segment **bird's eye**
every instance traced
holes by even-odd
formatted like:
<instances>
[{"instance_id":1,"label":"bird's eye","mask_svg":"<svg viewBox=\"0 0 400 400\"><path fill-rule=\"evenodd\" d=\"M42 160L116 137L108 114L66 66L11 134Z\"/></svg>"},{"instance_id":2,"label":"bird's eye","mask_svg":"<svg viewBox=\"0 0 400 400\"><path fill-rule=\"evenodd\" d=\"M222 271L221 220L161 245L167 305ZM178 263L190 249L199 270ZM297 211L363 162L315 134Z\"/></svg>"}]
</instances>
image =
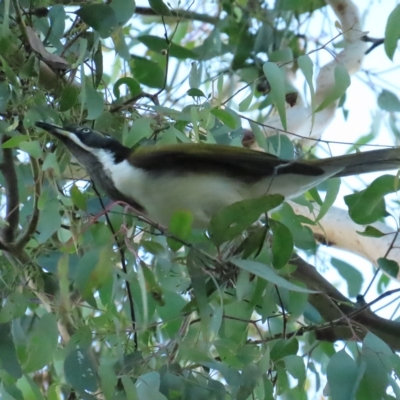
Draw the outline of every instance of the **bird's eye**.
<instances>
[{"instance_id":1,"label":"bird's eye","mask_svg":"<svg viewBox=\"0 0 400 400\"><path fill-rule=\"evenodd\" d=\"M85 134L86 134L91 132L92 131L88 128L84 128L80 131Z\"/></svg>"}]
</instances>

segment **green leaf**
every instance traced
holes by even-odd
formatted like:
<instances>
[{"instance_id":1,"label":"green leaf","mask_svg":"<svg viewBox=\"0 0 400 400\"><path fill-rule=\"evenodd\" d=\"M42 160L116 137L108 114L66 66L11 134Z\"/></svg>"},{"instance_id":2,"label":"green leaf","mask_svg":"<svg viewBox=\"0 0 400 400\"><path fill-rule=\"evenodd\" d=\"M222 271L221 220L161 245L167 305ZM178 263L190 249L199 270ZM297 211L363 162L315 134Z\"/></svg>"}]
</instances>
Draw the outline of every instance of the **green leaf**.
<instances>
[{"instance_id":1,"label":"green leaf","mask_svg":"<svg viewBox=\"0 0 400 400\"><path fill-rule=\"evenodd\" d=\"M7 82L0 82L0 112L5 112L7 108L8 100L11 93L10 90L9 86Z\"/></svg>"},{"instance_id":2,"label":"green leaf","mask_svg":"<svg viewBox=\"0 0 400 400\"><path fill-rule=\"evenodd\" d=\"M132 70L132 74L136 80L145 85L154 88L162 88L164 84L165 71L161 68L159 64L153 61L144 58L133 56L129 64Z\"/></svg>"},{"instance_id":3,"label":"green leaf","mask_svg":"<svg viewBox=\"0 0 400 400\"><path fill-rule=\"evenodd\" d=\"M72 86L66 86L63 90L61 96L59 104L59 111L64 112L72 108L76 103L78 99L79 92L77 88Z\"/></svg>"},{"instance_id":4,"label":"green leaf","mask_svg":"<svg viewBox=\"0 0 400 400\"><path fill-rule=\"evenodd\" d=\"M192 97L206 97L204 93L199 89L195 88L192 88L187 91L187 95L191 96Z\"/></svg>"},{"instance_id":5,"label":"green leaf","mask_svg":"<svg viewBox=\"0 0 400 400\"><path fill-rule=\"evenodd\" d=\"M8 148L14 148L19 147L20 143L25 142L30 139L28 135L17 135L10 138L10 139L3 143L1 147L5 149Z\"/></svg>"},{"instance_id":6,"label":"green leaf","mask_svg":"<svg viewBox=\"0 0 400 400\"><path fill-rule=\"evenodd\" d=\"M83 63L86 57L87 53L87 47L88 43L87 39L83 38L79 38L78 44L79 46L79 55L77 60L72 64L71 68L75 69L76 68Z\"/></svg>"},{"instance_id":7,"label":"green leaf","mask_svg":"<svg viewBox=\"0 0 400 400\"><path fill-rule=\"evenodd\" d=\"M125 77L118 79L116 83L114 84L113 91L114 95L118 100L120 96L120 92L119 87L122 85L127 85L129 89L131 98L132 97L134 97L138 95L142 92L140 86L140 85L134 78L129 77Z\"/></svg>"},{"instance_id":8,"label":"green leaf","mask_svg":"<svg viewBox=\"0 0 400 400\"><path fill-rule=\"evenodd\" d=\"M10 324L0 323L0 359L1 367L9 374L13 377L17 379L21 378L22 374L22 370L19 362L17 356L16 350L10 329Z\"/></svg>"},{"instance_id":9,"label":"green leaf","mask_svg":"<svg viewBox=\"0 0 400 400\"><path fill-rule=\"evenodd\" d=\"M111 7L114 11L116 19L119 25L122 26L127 23L132 16L133 16L136 6L135 1L133 0L113 0L110 4Z\"/></svg>"},{"instance_id":10,"label":"green leaf","mask_svg":"<svg viewBox=\"0 0 400 400\"><path fill-rule=\"evenodd\" d=\"M339 192L341 181L338 177L334 179L329 179L327 182L327 190L325 198L320 208L319 213L316 219L316 222L320 221L326 214L329 210L335 201Z\"/></svg>"},{"instance_id":11,"label":"green leaf","mask_svg":"<svg viewBox=\"0 0 400 400\"><path fill-rule=\"evenodd\" d=\"M281 0L279 3L280 10L285 11L292 11L298 14L305 13L311 13L315 10L322 7L326 6L326 2L323 0Z\"/></svg>"},{"instance_id":12,"label":"green leaf","mask_svg":"<svg viewBox=\"0 0 400 400\"><path fill-rule=\"evenodd\" d=\"M277 221L273 220L269 220L269 224L273 232L272 250L273 260L273 265L275 269L279 269L285 266L290 259L293 252L293 248L294 244L292 235L289 229L283 224Z\"/></svg>"},{"instance_id":13,"label":"green leaf","mask_svg":"<svg viewBox=\"0 0 400 400\"><path fill-rule=\"evenodd\" d=\"M273 51L274 52L269 53L268 58L269 62L277 63L280 62L292 62L293 60L293 54L292 50L288 47L281 49Z\"/></svg>"},{"instance_id":14,"label":"green leaf","mask_svg":"<svg viewBox=\"0 0 400 400\"><path fill-rule=\"evenodd\" d=\"M236 28L238 32L235 36L237 37L235 42L237 42L231 67L233 71L243 67L247 59L251 54L254 44L254 40L255 40L254 36L250 33L248 23L241 23L241 25Z\"/></svg>"},{"instance_id":15,"label":"green leaf","mask_svg":"<svg viewBox=\"0 0 400 400\"><path fill-rule=\"evenodd\" d=\"M295 214L292 208L289 204L285 202L282 205L276 213L273 213L273 219L278 220L287 226L292 234L295 246L304 249L315 249L316 245L315 239L313 233L309 227L303 225L301 217Z\"/></svg>"},{"instance_id":16,"label":"green leaf","mask_svg":"<svg viewBox=\"0 0 400 400\"><path fill-rule=\"evenodd\" d=\"M304 361L302 357L295 355L289 355L285 357L284 356L284 360L286 368L290 375L294 378L298 380L298 384L297 385L298 387L302 387L306 379L306 373Z\"/></svg>"},{"instance_id":17,"label":"green leaf","mask_svg":"<svg viewBox=\"0 0 400 400\"><path fill-rule=\"evenodd\" d=\"M233 239L258 220L261 214L266 213L270 210L275 208L283 202L284 198L280 195L272 195L254 199L249 199L235 203L223 208L212 217L208 229L211 240L218 246L225 242Z\"/></svg>"},{"instance_id":18,"label":"green leaf","mask_svg":"<svg viewBox=\"0 0 400 400\"><path fill-rule=\"evenodd\" d=\"M366 226L364 231L363 232L359 231L355 231L362 236L379 238L385 236L385 233L382 232L376 228L370 225Z\"/></svg>"},{"instance_id":19,"label":"green leaf","mask_svg":"<svg viewBox=\"0 0 400 400\"><path fill-rule=\"evenodd\" d=\"M75 184L71 187L70 191L70 195L73 202L76 207L82 210L86 211L87 209L87 205L86 200L84 195Z\"/></svg>"},{"instance_id":20,"label":"green leaf","mask_svg":"<svg viewBox=\"0 0 400 400\"><path fill-rule=\"evenodd\" d=\"M98 369L98 373L101 381L101 385L103 393L105 399L110 399L114 398L115 389L118 384L118 379L116 373L112 367L113 366L107 365L109 364L101 363Z\"/></svg>"},{"instance_id":21,"label":"green leaf","mask_svg":"<svg viewBox=\"0 0 400 400\"><path fill-rule=\"evenodd\" d=\"M53 359L53 354L57 346L58 336L57 321L55 315L49 313L43 315L35 326L32 334L29 339L27 353L28 357L24 364L24 372L33 372L45 367L46 364Z\"/></svg>"},{"instance_id":22,"label":"green leaf","mask_svg":"<svg viewBox=\"0 0 400 400\"><path fill-rule=\"evenodd\" d=\"M293 336L292 338L288 339L278 339L273 345L270 355L271 360L276 362L284 358L292 355L296 355L299 349L299 343L297 339Z\"/></svg>"},{"instance_id":23,"label":"green leaf","mask_svg":"<svg viewBox=\"0 0 400 400\"><path fill-rule=\"evenodd\" d=\"M379 107L383 110L385 111L392 112L400 112L400 101L397 96L393 93L385 89L384 88L380 94L379 94L377 102Z\"/></svg>"},{"instance_id":24,"label":"green leaf","mask_svg":"<svg viewBox=\"0 0 400 400\"><path fill-rule=\"evenodd\" d=\"M0 323L4 323L14 319L22 317L25 313L28 305L28 300L26 296L21 293L17 292L13 292L3 300L2 305L0 312Z\"/></svg>"},{"instance_id":25,"label":"green leaf","mask_svg":"<svg viewBox=\"0 0 400 400\"><path fill-rule=\"evenodd\" d=\"M357 387L355 384L358 373L358 368L356 362L347 354L345 350L341 350L335 354L331 358L327 367L327 376L330 394L332 400L343 400L347 399L349 400L354 399Z\"/></svg>"},{"instance_id":26,"label":"green leaf","mask_svg":"<svg viewBox=\"0 0 400 400\"><path fill-rule=\"evenodd\" d=\"M284 130L288 129L287 128L286 114L285 97L285 84L283 72L281 70L275 63L271 62L266 62L263 66L263 71L266 77L271 88L270 96L271 96L280 116L281 122Z\"/></svg>"},{"instance_id":27,"label":"green leaf","mask_svg":"<svg viewBox=\"0 0 400 400\"><path fill-rule=\"evenodd\" d=\"M266 143L268 147L267 151L280 157L286 160L292 160L294 157L294 146L292 142L286 135L278 134L270 136L266 139Z\"/></svg>"},{"instance_id":28,"label":"green leaf","mask_svg":"<svg viewBox=\"0 0 400 400\"><path fill-rule=\"evenodd\" d=\"M400 23L399 25L400 17L400 5L397 5L394 9L390 14L388 18L385 30L385 36L384 45L385 51L388 57L393 60L394 53L397 47L397 43L400 37Z\"/></svg>"},{"instance_id":29,"label":"green leaf","mask_svg":"<svg viewBox=\"0 0 400 400\"><path fill-rule=\"evenodd\" d=\"M163 304L157 304L157 313L161 319L164 323L164 327L162 328L172 340L177 335L179 335L179 329L182 323L184 315L182 311L186 304L186 303L182 296L174 292L170 291L163 291Z\"/></svg>"},{"instance_id":30,"label":"green leaf","mask_svg":"<svg viewBox=\"0 0 400 400\"><path fill-rule=\"evenodd\" d=\"M351 195L345 196L344 200L349 209L349 214L353 221L359 224L369 224L386 215L384 199L384 196L398 190L398 178L391 175L383 175L374 180L367 189Z\"/></svg>"},{"instance_id":31,"label":"green leaf","mask_svg":"<svg viewBox=\"0 0 400 400\"><path fill-rule=\"evenodd\" d=\"M162 16L167 16L171 15L171 12L167 5L161 0L149 0L149 4L152 9L158 14Z\"/></svg>"},{"instance_id":32,"label":"green leaf","mask_svg":"<svg viewBox=\"0 0 400 400\"><path fill-rule=\"evenodd\" d=\"M176 211L173 215L169 224L169 233L184 241L188 239L190 235L192 230L193 216L190 211ZM170 237L167 237L167 242L172 251L176 251L180 249L183 245L182 243Z\"/></svg>"},{"instance_id":33,"label":"green leaf","mask_svg":"<svg viewBox=\"0 0 400 400\"><path fill-rule=\"evenodd\" d=\"M212 310L209 304L206 284L207 280L207 276L203 270L203 262L198 257L193 250L190 250L187 259L187 267L190 278L192 284L194 296L197 306L201 320L201 327L204 337L208 339L209 335L210 315L212 314Z\"/></svg>"},{"instance_id":34,"label":"green leaf","mask_svg":"<svg viewBox=\"0 0 400 400\"><path fill-rule=\"evenodd\" d=\"M110 36L114 30L118 25L118 21L115 13L113 9L110 5L106 4L88 4L83 6L75 12L84 22L98 32L102 38L106 38Z\"/></svg>"},{"instance_id":35,"label":"green leaf","mask_svg":"<svg viewBox=\"0 0 400 400\"><path fill-rule=\"evenodd\" d=\"M142 35L137 37L137 40L142 43L146 46L151 50L157 53L161 54L162 51L168 49L169 56L174 57L178 59L194 59L198 58L197 54L192 50L172 42L169 45L164 38L160 37L151 35Z\"/></svg>"},{"instance_id":36,"label":"green leaf","mask_svg":"<svg viewBox=\"0 0 400 400\"><path fill-rule=\"evenodd\" d=\"M101 115L104 106L103 101L103 97L94 87L90 86L86 86L86 108L88 113L86 117L87 120L93 120L97 118Z\"/></svg>"},{"instance_id":37,"label":"green leaf","mask_svg":"<svg viewBox=\"0 0 400 400\"><path fill-rule=\"evenodd\" d=\"M258 366L254 363L250 363L244 367L242 371L242 382L236 397L237 400L245 400L249 398L253 392L256 386L262 375Z\"/></svg>"},{"instance_id":38,"label":"green leaf","mask_svg":"<svg viewBox=\"0 0 400 400\"><path fill-rule=\"evenodd\" d=\"M327 95L320 105L316 108L315 112L318 112L325 108L335 101L342 97L351 83L349 74L345 66L341 64L337 64L335 67L334 74L335 83L333 87L332 87Z\"/></svg>"},{"instance_id":39,"label":"green leaf","mask_svg":"<svg viewBox=\"0 0 400 400\"><path fill-rule=\"evenodd\" d=\"M64 371L66 380L75 390L83 392L89 391L90 392L95 392L97 388L96 366L94 362L94 358L90 356L87 350L78 345L66 356L64 363Z\"/></svg>"},{"instance_id":40,"label":"green leaf","mask_svg":"<svg viewBox=\"0 0 400 400\"><path fill-rule=\"evenodd\" d=\"M270 282L282 288L289 290L306 293L316 293L315 291L309 290L296 285L288 281L284 278L277 274L273 269L266 265L259 262L254 261L250 260L243 260L233 258L229 260L240 268L245 270Z\"/></svg>"},{"instance_id":41,"label":"green leaf","mask_svg":"<svg viewBox=\"0 0 400 400\"><path fill-rule=\"evenodd\" d=\"M128 131L124 132L123 137L123 144L127 147L132 147L143 139L148 139L153 134L153 130L151 126L153 122L151 118L143 117L138 119L133 122L132 127L128 133Z\"/></svg>"},{"instance_id":42,"label":"green leaf","mask_svg":"<svg viewBox=\"0 0 400 400\"><path fill-rule=\"evenodd\" d=\"M253 99L255 86L253 84L250 89L252 89L251 90L247 97L239 103L239 111L242 112L247 111L247 110L250 106L252 99Z\"/></svg>"},{"instance_id":43,"label":"green leaf","mask_svg":"<svg viewBox=\"0 0 400 400\"><path fill-rule=\"evenodd\" d=\"M57 157L55 153L47 153L44 161L42 167L43 171L45 171L51 168L54 172L56 176L59 176L60 174L60 170L59 165L57 159Z\"/></svg>"},{"instance_id":44,"label":"green leaf","mask_svg":"<svg viewBox=\"0 0 400 400\"><path fill-rule=\"evenodd\" d=\"M229 112L225 110L221 109L211 109L210 112L216 117L225 125L232 129L237 129L238 127L237 121L233 115Z\"/></svg>"},{"instance_id":45,"label":"green leaf","mask_svg":"<svg viewBox=\"0 0 400 400\"><path fill-rule=\"evenodd\" d=\"M360 271L353 266L344 261L340 260L336 258L332 257L331 262L332 266L337 270L340 275L347 283L347 289L350 297L355 297L361 292L362 286L364 280L363 276Z\"/></svg>"},{"instance_id":46,"label":"green leaf","mask_svg":"<svg viewBox=\"0 0 400 400\"><path fill-rule=\"evenodd\" d=\"M310 94L313 102L315 92L314 88L313 79L313 63L308 55L303 55L298 58L298 63L299 67L303 73L310 90Z\"/></svg>"},{"instance_id":47,"label":"green leaf","mask_svg":"<svg viewBox=\"0 0 400 400\"><path fill-rule=\"evenodd\" d=\"M39 158L41 157L43 153L39 142L35 140L33 141L28 141L22 142L19 144L19 148L27 153L34 158Z\"/></svg>"},{"instance_id":48,"label":"green leaf","mask_svg":"<svg viewBox=\"0 0 400 400\"><path fill-rule=\"evenodd\" d=\"M398 278L399 274L399 266L397 262L396 261L385 258L378 258L377 261L379 267L386 273L390 276L396 278Z\"/></svg>"}]
</instances>

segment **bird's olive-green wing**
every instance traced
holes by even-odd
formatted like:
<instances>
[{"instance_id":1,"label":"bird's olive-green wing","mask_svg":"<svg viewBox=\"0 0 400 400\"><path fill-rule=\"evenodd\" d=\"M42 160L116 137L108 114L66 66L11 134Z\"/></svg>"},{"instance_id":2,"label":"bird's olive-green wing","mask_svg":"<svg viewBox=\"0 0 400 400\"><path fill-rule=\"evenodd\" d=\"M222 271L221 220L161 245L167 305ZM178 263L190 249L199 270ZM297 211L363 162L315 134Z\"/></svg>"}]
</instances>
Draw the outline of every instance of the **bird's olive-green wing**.
<instances>
[{"instance_id":1,"label":"bird's olive-green wing","mask_svg":"<svg viewBox=\"0 0 400 400\"><path fill-rule=\"evenodd\" d=\"M196 173L219 174L240 179L246 181L256 181L267 176L285 174L295 174L313 176L318 176L324 173L323 169L315 165L311 165L306 162L299 162L283 160L271 154L230 146L207 144L187 144L141 147L130 156L129 161L135 166L151 172L158 173Z\"/></svg>"}]
</instances>

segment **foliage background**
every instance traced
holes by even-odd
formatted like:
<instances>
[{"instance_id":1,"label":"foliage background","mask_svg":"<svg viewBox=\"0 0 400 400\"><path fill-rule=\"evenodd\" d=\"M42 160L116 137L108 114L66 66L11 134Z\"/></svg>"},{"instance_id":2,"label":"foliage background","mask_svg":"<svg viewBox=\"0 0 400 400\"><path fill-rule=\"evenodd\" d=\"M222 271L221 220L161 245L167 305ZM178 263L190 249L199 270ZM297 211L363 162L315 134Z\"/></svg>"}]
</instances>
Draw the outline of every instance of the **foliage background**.
<instances>
[{"instance_id":1,"label":"foliage background","mask_svg":"<svg viewBox=\"0 0 400 400\"><path fill-rule=\"evenodd\" d=\"M215 218L207 236L190 230L186 214L177 215L167 231L139 218L123 205L107 204L62 146L34 127L35 120L83 123L116 137L129 147L196 140L241 146L244 129L252 128L251 144L285 158L310 157L318 150L281 133L265 136L267 122L275 109L284 120L285 96L296 92L290 78L294 72L303 77L301 94L314 101L307 77L318 72L309 66L298 72L298 59L314 50L312 64L323 65L322 50L339 51L342 37L324 3L315 0L264 2L248 0L167 4L154 0L140 7L128 0L80 3L39 0L9 0L0 2L0 129L2 134L1 185L2 222L1 227L0 393L3 399L71 399L75 398L138 399L302 399L323 393L335 399L400 398L397 375L400 325L394 318L380 318L356 297L366 279L355 267L337 258L323 257L324 263L318 262L321 252L312 230L316 219L300 216L286 203L260 226L252 227L253 222L279 198L243 203L231 207ZM391 131L390 141L398 141L397 114L400 104L394 92L382 89L381 77L368 70L358 75L369 80ZM330 208L337 195L339 182L330 183L299 200L302 205ZM387 217L383 196L397 184L394 178L374 194L380 206L367 223ZM321 274L329 268L336 268L349 292L342 295ZM375 307L384 297L397 293L387 291L388 275L380 274L373 284L376 289ZM351 119L352 109L345 106L346 73L337 83L340 112ZM397 262L381 255L379 264L391 277L398 274ZM399 35L396 26L386 31L386 52L394 51ZM379 139L377 126L354 143L366 145ZM320 36L309 34L309 25L320 24ZM265 75L272 76L270 94ZM368 232L379 241L380 231ZM237 231L225 228L237 222ZM319 264L318 271L305 260ZM396 8L391 17L399 19Z\"/></svg>"}]
</instances>

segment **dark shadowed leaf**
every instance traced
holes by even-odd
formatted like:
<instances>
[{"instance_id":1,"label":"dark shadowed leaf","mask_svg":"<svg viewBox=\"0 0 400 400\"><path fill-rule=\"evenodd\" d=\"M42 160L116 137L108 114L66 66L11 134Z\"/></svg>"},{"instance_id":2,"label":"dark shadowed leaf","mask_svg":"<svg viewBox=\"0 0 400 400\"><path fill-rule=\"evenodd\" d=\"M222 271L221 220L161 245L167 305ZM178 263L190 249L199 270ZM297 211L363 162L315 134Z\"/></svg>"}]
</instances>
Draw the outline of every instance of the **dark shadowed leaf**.
<instances>
[{"instance_id":1,"label":"dark shadowed leaf","mask_svg":"<svg viewBox=\"0 0 400 400\"><path fill-rule=\"evenodd\" d=\"M75 12L84 22L98 32L102 38L106 38L110 36L113 31L118 25L118 21L115 13L113 9L110 5L106 4L88 4L83 6Z\"/></svg>"},{"instance_id":2,"label":"dark shadowed leaf","mask_svg":"<svg viewBox=\"0 0 400 400\"><path fill-rule=\"evenodd\" d=\"M74 106L77 101L79 93L78 89L72 86L66 86L63 90L60 100L59 105L59 110L62 112L66 111L70 109Z\"/></svg>"},{"instance_id":3,"label":"dark shadowed leaf","mask_svg":"<svg viewBox=\"0 0 400 400\"><path fill-rule=\"evenodd\" d=\"M33 372L42 368L53 359L53 354L57 346L58 336L57 321L55 315L49 313L43 315L40 319L28 341L28 357L24 364L24 372Z\"/></svg>"},{"instance_id":4,"label":"dark shadowed leaf","mask_svg":"<svg viewBox=\"0 0 400 400\"><path fill-rule=\"evenodd\" d=\"M132 57L130 64L133 76L136 80L145 85L151 87L156 88L160 88L164 85L164 81L165 71L161 68L159 64L153 61L140 57Z\"/></svg>"},{"instance_id":5,"label":"dark shadowed leaf","mask_svg":"<svg viewBox=\"0 0 400 400\"><path fill-rule=\"evenodd\" d=\"M64 371L66 379L68 382L75 390L84 392L88 391L93 393L97 388L97 378L96 367L93 356L90 356L88 350L77 345L65 358L64 367Z\"/></svg>"},{"instance_id":6,"label":"dark shadowed leaf","mask_svg":"<svg viewBox=\"0 0 400 400\"><path fill-rule=\"evenodd\" d=\"M283 200L283 196L279 195L272 195L254 199L250 199L235 203L223 208L211 218L208 230L211 239L217 246L233 239L250 226L259 218L262 213L265 213L281 204Z\"/></svg>"},{"instance_id":7,"label":"dark shadowed leaf","mask_svg":"<svg viewBox=\"0 0 400 400\"><path fill-rule=\"evenodd\" d=\"M167 16L171 15L171 12L167 5L161 0L149 0L150 7L158 14L162 16Z\"/></svg>"},{"instance_id":8,"label":"dark shadowed leaf","mask_svg":"<svg viewBox=\"0 0 400 400\"><path fill-rule=\"evenodd\" d=\"M6 323L0 323L0 359L2 367L9 374L14 378L19 379L22 375L22 370L18 360L15 347L12 336L10 330L10 324Z\"/></svg>"},{"instance_id":9,"label":"dark shadowed leaf","mask_svg":"<svg viewBox=\"0 0 400 400\"><path fill-rule=\"evenodd\" d=\"M377 262L378 262L379 267L390 276L396 278L398 278L399 274L399 266L397 262L396 261L385 258L378 258Z\"/></svg>"},{"instance_id":10,"label":"dark shadowed leaf","mask_svg":"<svg viewBox=\"0 0 400 400\"><path fill-rule=\"evenodd\" d=\"M136 5L134 0L113 0L110 4L111 7L114 11L116 19L119 25L123 25L127 22L128 22L134 13Z\"/></svg>"},{"instance_id":11,"label":"dark shadowed leaf","mask_svg":"<svg viewBox=\"0 0 400 400\"><path fill-rule=\"evenodd\" d=\"M273 232L272 251L273 257L273 264L274 268L279 269L285 266L289 260L292 254L294 244L292 235L290 231L287 226L277 221L273 220L269 220L270 226Z\"/></svg>"}]
</instances>

